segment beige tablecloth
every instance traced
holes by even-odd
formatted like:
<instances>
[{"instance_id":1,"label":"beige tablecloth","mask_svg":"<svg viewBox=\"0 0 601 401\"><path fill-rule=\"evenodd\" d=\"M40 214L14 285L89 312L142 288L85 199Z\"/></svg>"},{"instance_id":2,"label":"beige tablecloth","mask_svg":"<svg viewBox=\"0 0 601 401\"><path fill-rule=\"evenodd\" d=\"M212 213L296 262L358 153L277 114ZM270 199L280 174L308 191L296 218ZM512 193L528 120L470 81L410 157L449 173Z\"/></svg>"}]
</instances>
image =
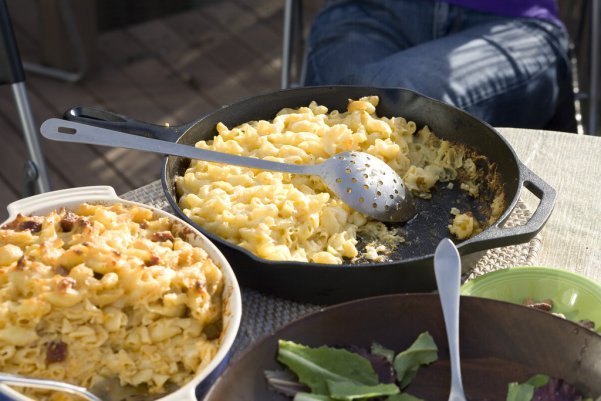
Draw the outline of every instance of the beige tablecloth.
<instances>
[{"instance_id":1,"label":"beige tablecloth","mask_svg":"<svg viewBox=\"0 0 601 401\"><path fill-rule=\"evenodd\" d=\"M537 265L562 268L582 274L601 283L601 189L601 138L589 136L547 131L504 128L498 129L509 142L516 152L520 160L544 180L556 189L557 195L555 207L549 220L541 232L542 242L535 261ZM524 188L525 194L521 198L532 211L536 207L537 199Z\"/></svg>"}]
</instances>

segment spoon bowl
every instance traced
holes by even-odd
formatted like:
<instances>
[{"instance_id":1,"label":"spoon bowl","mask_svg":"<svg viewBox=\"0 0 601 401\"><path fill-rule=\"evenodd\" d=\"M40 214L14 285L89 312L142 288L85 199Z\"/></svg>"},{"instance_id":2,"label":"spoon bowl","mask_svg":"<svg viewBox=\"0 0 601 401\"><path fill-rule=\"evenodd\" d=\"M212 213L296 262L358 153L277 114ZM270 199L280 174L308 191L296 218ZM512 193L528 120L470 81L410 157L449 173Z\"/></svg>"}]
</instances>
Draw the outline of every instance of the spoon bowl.
<instances>
[{"instance_id":1,"label":"spoon bowl","mask_svg":"<svg viewBox=\"0 0 601 401\"><path fill-rule=\"evenodd\" d=\"M379 221L392 222L405 222L415 215L415 206L410 192L406 187L402 179L393 169L380 159L364 152L351 151L338 154L315 166L302 166L306 167L315 167L316 172L333 192L350 207Z\"/></svg>"}]
</instances>

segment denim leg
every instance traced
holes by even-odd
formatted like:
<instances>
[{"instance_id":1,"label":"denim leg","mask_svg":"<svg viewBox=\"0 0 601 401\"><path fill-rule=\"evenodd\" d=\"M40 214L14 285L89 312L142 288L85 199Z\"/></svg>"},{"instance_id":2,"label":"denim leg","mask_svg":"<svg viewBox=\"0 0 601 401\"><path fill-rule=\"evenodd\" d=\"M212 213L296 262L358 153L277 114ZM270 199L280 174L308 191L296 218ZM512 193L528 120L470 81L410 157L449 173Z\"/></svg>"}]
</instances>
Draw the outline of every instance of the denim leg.
<instances>
[{"instance_id":1,"label":"denim leg","mask_svg":"<svg viewBox=\"0 0 601 401\"><path fill-rule=\"evenodd\" d=\"M376 62L405 49L433 38L432 20L434 13L434 2L419 0L329 0L313 22L307 43L308 47L307 70L305 85L340 84L342 79L368 64ZM411 15L410 19L404 19L404 15Z\"/></svg>"},{"instance_id":2,"label":"denim leg","mask_svg":"<svg viewBox=\"0 0 601 401\"><path fill-rule=\"evenodd\" d=\"M355 39L335 47L332 42L324 48L331 53L331 59L319 57L321 50L316 49L307 71L318 69L312 76L315 81L306 83L315 85L338 84L408 88L459 107L496 126L506 126L540 128L549 120L555 109L558 92L558 82L566 77L568 69L567 50L567 34L563 29L547 22L529 19L512 19L465 11L450 13L448 24L450 33L441 31L439 38L436 28L438 16L435 7L422 7L422 15L420 36L425 40L420 43L408 43L405 47L397 46L397 51L391 52L393 45L388 45L385 52L379 53L372 49L378 47L376 41L363 40L360 46ZM356 14L348 24L349 28L360 23ZM422 6L436 2L420 1ZM394 43L392 38L387 38L387 43ZM370 57L363 57L364 51ZM399 25L398 20L391 25ZM352 36L346 31L347 38ZM343 49L339 54L337 48Z\"/></svg>"},{"instance_id":3,"label":"denim leg","mask_svg":"<svg viewBox=\"0 0 601 401\"><path fill-rule=\"evenodd\" d=\"M532 128L544 126L555 110L558 92L558 83L567 73L567 61L564 50L566 45L548 33L547 29L560 30L550 24L526 20L507 20L479 25L445 37L413 47L362 67L360 72L345 77L340 83L355 85L396 87L412 89L423 94L457 106L493 125Z\"/></svg>"}]
</instances>

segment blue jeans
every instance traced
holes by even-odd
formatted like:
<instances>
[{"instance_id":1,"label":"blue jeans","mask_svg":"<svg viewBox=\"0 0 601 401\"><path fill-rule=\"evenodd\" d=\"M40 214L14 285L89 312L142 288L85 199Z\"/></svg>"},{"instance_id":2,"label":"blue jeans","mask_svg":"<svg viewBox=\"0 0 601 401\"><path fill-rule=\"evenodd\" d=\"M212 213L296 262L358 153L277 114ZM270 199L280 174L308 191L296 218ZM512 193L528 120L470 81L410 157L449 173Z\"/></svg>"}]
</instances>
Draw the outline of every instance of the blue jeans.
<instances>
[{"instance_id":1,"label":"blue jeans","mask_svg":"<svg viewBox=\"0 0 601 401\"><path fill-rule=\"evenodd\" d=\"M569 76L568 39L565 29L550 22L532 19L503 17L465 9L442 2L419 0L329 0L313 22L308 42L307 67L305 85L353 85L408 88L459 107L495 126L542 128L556 110L560 82L567 81Z\"/></svg>"}]
</instances>

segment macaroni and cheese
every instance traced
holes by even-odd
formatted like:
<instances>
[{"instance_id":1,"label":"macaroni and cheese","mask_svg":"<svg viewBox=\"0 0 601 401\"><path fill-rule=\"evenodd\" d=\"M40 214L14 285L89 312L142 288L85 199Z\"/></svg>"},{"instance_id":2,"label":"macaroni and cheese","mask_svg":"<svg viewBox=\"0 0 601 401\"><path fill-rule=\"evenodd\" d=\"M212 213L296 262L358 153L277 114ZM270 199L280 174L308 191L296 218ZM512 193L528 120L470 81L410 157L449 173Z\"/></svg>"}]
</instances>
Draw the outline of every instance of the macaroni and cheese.
<instances>
[{"instance_id":1,"label":"macaroni and cheese","mask_svg":"<svg viewBox=\"0 0 601 401\"><path fill-rule=\"evenodd\" d=\"M20 216L0 229L0 371L34 377L41 377L64 381L90 388L102 381L118 379L122 385L143 386L150 393L161 393L168 387L183 385L213 358L220 344L223 280L221 271L202 248L194 246L188 241L190 233L183 225L170 218L161 216L146 208L119 203L106 205L84 203L72 211L61 209L42 216ZM59 393L42 394L46 399L57 400L67 396Z\"/></svg>"},{"instance_id":2,"label":"macaroni and cheese","mask_svg":"<svg viewBox=\"0 0 601 401\"><path fill-rule=\"evenodd\" d=\"M205 229L266 259L338 264L358 258L357 235L364 233L380 233L386 236L396 235L396 246L404 240L383 224L369 219L364 215L350 208L331 192L318 177L266 171L193 160L183 175L176 178L180 207L190 219ZM330 111L324 106L313 102L306 107L282 109L271 121L251 121L230 129L220 122L216 128L218 134L210 141L198 141L196 147L233 154L293 164L317 164L340 152L351 151L366 152L386 162L403 178L408 188L417 196L428 199L435 182L456 180L461 170L462 188L474 196L478 195L477 173L475 164L465 149L435 136L427 126L417 130L416 124L401 117L380 117L375 113L379 100L375 95L355 100L350 100L346 112ZM378 261L391 250L390 246L372 246L362 257Z\"/></svg>"}]
</instances>

